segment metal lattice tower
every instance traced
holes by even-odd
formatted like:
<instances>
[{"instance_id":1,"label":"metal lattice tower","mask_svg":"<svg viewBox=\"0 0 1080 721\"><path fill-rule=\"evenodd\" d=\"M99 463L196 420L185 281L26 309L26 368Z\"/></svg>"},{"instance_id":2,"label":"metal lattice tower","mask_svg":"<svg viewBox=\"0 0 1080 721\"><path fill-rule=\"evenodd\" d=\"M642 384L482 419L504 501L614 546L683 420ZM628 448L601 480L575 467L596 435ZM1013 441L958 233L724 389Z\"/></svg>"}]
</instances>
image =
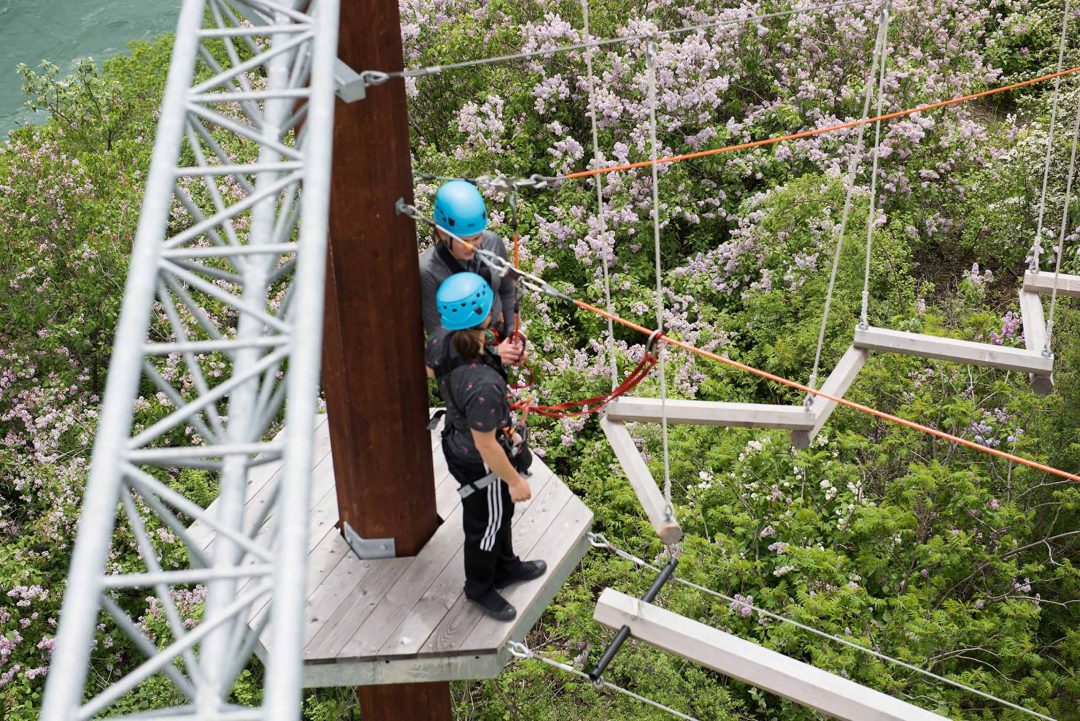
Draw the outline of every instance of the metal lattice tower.
<instances>
[{"instance_id":1,"label":"metal lattice tower","mask_svg":"<svg viewBox=\"0 0 1080 721\"><path fill-rule=\"evenodd\" d=\"M338 13L338 0L184 0L119 325L42 714L47 721L108 717L115 703L160 673L174 685L178 705L147 713L146 718L293 719L299 714L308 474L319 375ZM114 623L147 657L132 670L87 699L86 683L96 626ZM276 651L266 670L262 708L237 707L227 701L235 680L249 662L256 638L267 628ZM207 469L219 486L213 517L168 482L179 468ZM243 515L247 477L274 460L284 463L264 511L254 518ZM172 637L157 644L126 611L149 594L156 595ZM163 570L151 535L155 528L166 528L186 545L191 569ZM207 590L202 619L181 619L173 593L200 585ZM125 538L136 540L143 568L121 572L108 568L111 551ZM162 412L133 427L135 399L157 392ZM186 529L192 518L211 528L216 538L206 551ZM275 441L266 440L283 415L287 430ZM253 611L269 601L268 610L249 628Z\"/></svg>"}]
</instances>

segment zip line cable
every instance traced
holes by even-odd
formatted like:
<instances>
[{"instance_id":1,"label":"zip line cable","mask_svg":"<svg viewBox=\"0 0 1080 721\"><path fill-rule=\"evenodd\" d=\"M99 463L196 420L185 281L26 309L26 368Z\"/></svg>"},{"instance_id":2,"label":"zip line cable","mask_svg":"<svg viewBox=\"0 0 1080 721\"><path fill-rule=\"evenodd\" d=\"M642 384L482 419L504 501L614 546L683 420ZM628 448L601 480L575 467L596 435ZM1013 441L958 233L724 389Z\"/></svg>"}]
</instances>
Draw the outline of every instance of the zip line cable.
<instances>
[{"instance_id":1,"label":"zip line cable","mask_svg":"<svg viewBox=\"0 0 1080 721\"><path fill-rule=\"evenodd\" d=\"M1037 229L1032 249L1032 256L1029 262L1029 269L1033 272L1039 272L1043 227L1049 172L1051 166L1053 142L1059 102L1060 90L1060 76L1054 82L1051 117L1047 140L1046 152L1044 164L1042 184L1037 220ZM1066 44L1067 31L1071 20L1070 14L1071 0L1065 0L1063 19L1059 45L1057 68L1058 73L1062 71Z\"/></svg>"},{"instance_id":2,"label":"zip line cable","mask_svg":"<svg viewBox=\"0 0 1080 721\"><path fill-rule=\"evenodd\" d=\"M1071 152L1067 178L1065 198L1055 263L1054 277L1049 316L1046 329L1046 339L1043 354L1049 357L1055 320L1061 266L1072 199L1073 185L1076 167L1077 149L1080 131L1080 93L1078 93L1076 115L1073 127Z\"/></svg>"},{"instance_id":3,"label":"zip line cable","mask_svg":"<svg viewBox=\"0 0 1080 721\"><path fill-rule=\"evenodd\" d=\"M699 721L696 718L648 698L611 683L602 678L594 681L588 674L570 665L549 657L538 654L523 643L511 641L507 643L507 648L512 656L516 659L526 659L539 661L547 665L583 679L593 685L611 690L668 713L686 721Z\"/></svg>"},{"instance_id":4,"label":"zip line cable","mask_svg":"<svg viewBox=\"0 0 1080 721\"><path fill-rule=\"evenodd\" d=\"M873 0L845 0L840 2L761 14L733 20L716 19L672 29L643 34L620 36L554 47L487 57L458 62L391 72L367 71L363 74L369 85L380 85L392 78L416 78L439 74L449 71L483 66L524 59L613 46L638 41L644 41L659 37L669 37L697 31L744 25L754 22L815 13L831 9L870 4Z\"/></svg>"},{"instance_id":5,"label":"zip line cable","mask_svg":"<svg viewBox=\"0 0 1080 721\"><path fill-rule=\"evenodd\" d=\"M596 91L591 49L585 52L585 58L589 90L589 112L593 153L593 164L595 168L603 168L603 158L600 153L596 104ZM597 198L597 214L601 243L606 242L607 226L603 189L602 176L595 176L594 181ZM617 363L613 322L608 318L608 342L611 370L611 385L614 392L617 382ZM608 311L612 310L610 279L607 254L603 253L600 258L603 270L605 304ZM583 22L583 30L587 41L591 41L590 26L590 11L589 0L582 0ZM614 246L611 253L614 255Z\"/></svg>"},{"instance_id":6,"label":"zip line cable","mask_svg":"<svg viewBox=\"0 0 1080 721\"><path fill-rule=\"evenodd\" d=\"M520 277L522 285L540 293L568 302L582 309L648 336L650 346L661 341L709 359L808 394L814 395L874 417L901 425L976 451L1070 480L1080 482L1080 476L1027 458L976 443L960 437L817 389L714 353L648 328L563 293L538 276L516 269L507 261L494 253L471 244L443 228L411 206L399 200L396 210L416 221L441 229L455 240L470 245L487 265L502 275L515 274Z\"/></svg>"},{"instance_id":7,"label":"zip line cable","mask_svg":"<svg viewBox=\"0 0 1080 721\"><path fill-rule=\"evenodd\" d=\"M747 608L762 615L823 638L875 657L883 661L894 664L934 680L1046 721L1057 721L1052 718L948 678L895 658L842 637L829 633L782 615L775 613L693 582L674 574L670 580L724 600L736 607ZM602 534L590 533L589 538L593 547L606 549L618 557L658 573L662 570L643 559L615 546Z\"/></svg>"},{"instance_id":8,"label":"zip line cable","mask_svg":"<svg viewBox=\"0 0 1080 721\"><path fill-rule=\"evenodd\" d=\"M649 118L650 149L651 163L652 214L655 257L657 332L661 337L664 325L663 318L664 308L660 235L658 176L658 167L656 160L658 152L656 110L657 105L656 82L656 45L654 40L650 40L646 48ZM665 347L661 344L657 352L659 356L661 415L664 479L663 493L665 501L664 513L666 521L671 521L675 515L671 499L671 484L667 406L665 357Z\"/></svg>"},{"instance_id":9,"label":"zip line cable","mask_svg":"<svg viewBox=\"0 0 1080 721\"><path fill-rule=\"evenodd\" d=\"M823 309L813 364L809 382L810 387L817 387L817 380L842 249L855 191L855 177L863 156L863 142L866 126L859 126L858 134L852 153L846 178L846 186L845 199L837 234L831 269ZM878 79L878 67L883 78L884 72L889 21L889 1L885 1L878 16L877 32L872 57L871 66L867 80L862 113L863 118L868 115L875 88L880 86ZM812 401L812 396L806 396L805 403L808 407ZM880 114L880 100L878 110Z\"/></svg>"},{"instance_id":10,"label":"zip line cable","mask_svg":"<svg viewBox=\"0 0 1080 721\"><path fill-rule=\"evenodd\" d=\"M656 159L658 164L666 164L776 144L782 142L807 138L878 122L891 120L919 113L956 105L1043 82L1057 78L1080 73L1080 67L1074 67L1060 72L1052 73L964 96L936 102L873 117L858 119L842 123L790 134ZM548 176L550 181L569 180L648 167L653 161L647 160L599 169L589 169L558 176Z\"/></svg>"}]
</instances>

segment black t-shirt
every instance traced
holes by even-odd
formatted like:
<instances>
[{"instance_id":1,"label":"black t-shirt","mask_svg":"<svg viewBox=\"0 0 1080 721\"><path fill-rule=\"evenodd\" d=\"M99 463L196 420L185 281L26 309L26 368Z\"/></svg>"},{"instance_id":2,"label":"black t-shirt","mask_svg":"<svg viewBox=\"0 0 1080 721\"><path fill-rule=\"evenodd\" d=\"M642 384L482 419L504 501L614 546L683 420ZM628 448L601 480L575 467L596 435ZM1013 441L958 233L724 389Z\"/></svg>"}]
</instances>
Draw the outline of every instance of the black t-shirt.
<instances>
[{"instance_id":1,"label":"black t-shirt","mask_svg":"<svg viewBox=\"0 0 1080 721\"><path fill-rule=\"evenodd\" d=\"M440 392L447 405L444 436L447 451L463 462L483 462L473 440L471 431L488 432L506 427L511 424L509 406L506 399L507 389L506 380L500 372L482 360L478 359L472 363L460 366L438 380ZM433 337L427 342L426 365L440 375L440 368L451 362L462 363L461 359L452 346L449 333ZM499 364L496 355L492 362Z\"/></svg>"}]
</instances>

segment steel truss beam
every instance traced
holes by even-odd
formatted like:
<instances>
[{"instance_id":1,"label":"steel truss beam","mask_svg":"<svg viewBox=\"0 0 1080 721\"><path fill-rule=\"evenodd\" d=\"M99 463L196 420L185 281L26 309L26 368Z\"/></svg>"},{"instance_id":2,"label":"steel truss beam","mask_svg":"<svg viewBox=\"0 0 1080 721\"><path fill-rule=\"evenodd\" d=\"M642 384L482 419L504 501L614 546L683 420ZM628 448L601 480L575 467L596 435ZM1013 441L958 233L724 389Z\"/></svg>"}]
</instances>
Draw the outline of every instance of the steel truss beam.
<instances>
[{"instance_id":1,"label":"steel truss beam","mask_svg":"<svg viewBox=\"0 0 1080 721\"><path fill-rule=\"evenodd\" d=\"M338 0L184 0L114 348L42 714L46 721L101 718L149 679L164 676L176 690L177 706L114 718L296 719L300 711L308 483L320 360L338 13ZM229 701L234 682L251 657L253 642L263 627L248 628L248 617L267 600L273 656L266 665L261 708L242 708ZM86 687L95 631L100 623L112 624L146 656L109 684ZM284 463L269 511L245 523L243 514L248 473L256 466L280 458ZM208 514L175 483L181 468L210 469L219 490L214 514ZM105 570L121 529L136 544L141 564L118 573ZM190 569L165 568L156 543L160 531L172 533L187 551ZM137 622L149 593L156 597L170 634L158 640ZM176 593L202 587L206 595L201 617L184 617ZM186 530L192 519L202 520L215 535L208 549ZM136 399L156 393L157 402L135 418ZM284 417L286 431L271 442L271 426Z\"/></svg>"}]
</instances>

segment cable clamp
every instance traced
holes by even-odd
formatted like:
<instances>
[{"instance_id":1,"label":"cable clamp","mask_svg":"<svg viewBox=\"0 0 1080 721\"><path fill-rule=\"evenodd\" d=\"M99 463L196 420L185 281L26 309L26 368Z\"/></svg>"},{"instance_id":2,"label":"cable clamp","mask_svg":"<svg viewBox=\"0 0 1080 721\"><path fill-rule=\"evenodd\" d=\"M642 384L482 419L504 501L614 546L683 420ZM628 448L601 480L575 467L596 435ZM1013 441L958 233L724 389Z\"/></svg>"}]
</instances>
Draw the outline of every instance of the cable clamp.
<instances>
[{"instance_id":1,"label":"cable clamp","mask_svg":"<svg viewBox=\"0 0 1080 721\"><path fill-rule=\"evenodd\" d=\"M523 659L528 659L533 657L533 653L525 644L515 641L509 641L506 645L509 652L514 658Z\"/></svg>"},{"instance_id":2,"label":"cable clamp","mask_svg":"<svg viewBox=\"0 0 1080 721\"><path fill-rule=\"evenodd\" d=\"M590 532L587 537L592 547L610 549L612 547L608 539L602 534Z\"/></svg>"},{"instance_id":3,"label":"cable clamp","mask_svg":"<svg viewBox=\"0 0 1080 721\"><path fill-rule=\"evenodd\" d=\"M351 103L366 98L366 88L382 84L388 81L391 76L384 72L367 70L359 73L339 59L335 62L334 77L337 95L346 103Z\"/></svg>"}]
</instances>

